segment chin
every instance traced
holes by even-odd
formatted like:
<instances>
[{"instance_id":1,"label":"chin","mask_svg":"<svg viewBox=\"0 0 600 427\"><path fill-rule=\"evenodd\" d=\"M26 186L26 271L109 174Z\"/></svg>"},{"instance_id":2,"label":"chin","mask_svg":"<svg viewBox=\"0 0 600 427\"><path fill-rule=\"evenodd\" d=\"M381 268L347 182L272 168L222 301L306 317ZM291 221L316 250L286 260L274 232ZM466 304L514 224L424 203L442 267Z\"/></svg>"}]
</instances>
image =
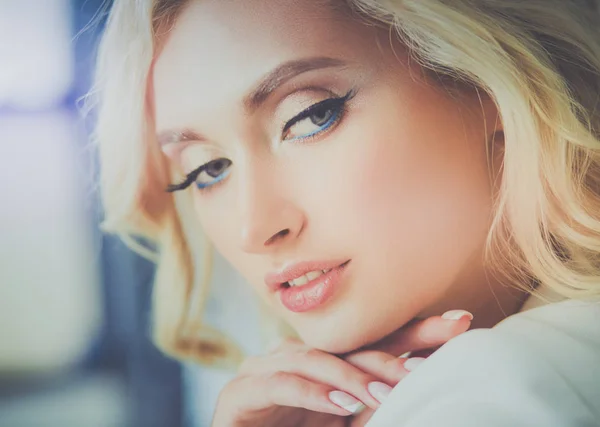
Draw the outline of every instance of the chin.
<instances>
[{"instance_id":1,"label":"chin","mask_svg":"<svg viewBox=\"0 0 600 427\"><path fill-rule=\"evenodd\" d=\"M327 353L334 354L343 354L348 353L357 349L361 347L360 345L358 346L347 343L341 342L334 342L330 340L325 340L321 341L313 339L303 339L303 340L307 346L320 350Z\"/></svg>"},{"instance_id":2,"label":"chin","mask_svg":"<svg viewBox=\"0 0 600 427\"><path fill-rule=\"evenodd\" d=\"M311 330L309 331L298 331L298 333L303 342L310 347L332 354L344 354L358 349L368 344L370 340L366 340L365 337L354 333L328 333L322 330L318 331Z\"/></svg>"}]
</instances>

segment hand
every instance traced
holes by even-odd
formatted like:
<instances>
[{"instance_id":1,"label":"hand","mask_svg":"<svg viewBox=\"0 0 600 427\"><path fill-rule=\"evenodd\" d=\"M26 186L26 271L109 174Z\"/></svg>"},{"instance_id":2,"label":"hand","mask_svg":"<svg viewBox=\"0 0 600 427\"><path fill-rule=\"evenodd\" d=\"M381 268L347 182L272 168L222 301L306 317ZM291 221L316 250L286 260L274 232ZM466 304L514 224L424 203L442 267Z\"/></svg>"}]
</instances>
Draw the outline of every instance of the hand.
<instances>
[{"instance_id":1,"label":"hand","mask_svg":"<svg viewBox=\"0 0 600 427\"><path fill-rule=\"evenodd\" d=\"M353 425L364 425L392 388L409 372L404 365L407 359L397 357L409 351L423 350L437 347L468 329L471 319L465 316L459 320L449 320L436 316L425 320L412 322L376 344L342 356L337 356L307 347L299 341L287 340L275 350L266 355L247 359L241 367L237 377L224 388L219 397L213 421L213 427L277 426L282 427L314 426L341 427L347 424L347 417L358 412L366 406L367 410L353 420Z\"/></svg>"},{"instance_id":2,"label":"hand","mask_svg":"<svg viewBox=\"0 0 600 427\"><path fill-rule=\"evenodd\" d=\"M452 310L440 316L436 316L421 320L411 322L375 344L347 354L342 356L345 360L364 371L376 376L381 374L380 369L386 369L397 374L397 383L407 374L413 370L428 356L451 339L461 334L469 329L472 318L471 314L462 310ZM349 425L353 427L363 427L374 413L374 409L368 408L355 417ZM409 352L410 357L395 357ZM394 368L401 364L403 369Z\"/></svg>"}]
</instances>

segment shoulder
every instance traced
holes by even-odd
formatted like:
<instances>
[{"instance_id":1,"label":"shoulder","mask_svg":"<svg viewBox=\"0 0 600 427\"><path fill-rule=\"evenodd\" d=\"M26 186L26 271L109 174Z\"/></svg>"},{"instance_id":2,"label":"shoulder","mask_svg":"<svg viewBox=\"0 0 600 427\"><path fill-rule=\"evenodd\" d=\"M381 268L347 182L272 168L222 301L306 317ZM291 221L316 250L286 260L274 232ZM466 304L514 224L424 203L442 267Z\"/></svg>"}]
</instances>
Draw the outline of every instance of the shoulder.
<instances>
[{"instance_id":1,"label":"shoulder","mask_svg":"<svg viewBox=\"0 0 600 427\"><path fill-rule=\"evenodd\" d=\"M510 317L492 329L472 330L448 342L394 388L388 399L374 415L367 427L400 426L404 427L457 426L515 427L534 426L556 427L569 426L576 427L600 424L600 402L598 398L598 387L600 376L600 304L568 301L538 308Z\"/></svg>"}]
</instances>

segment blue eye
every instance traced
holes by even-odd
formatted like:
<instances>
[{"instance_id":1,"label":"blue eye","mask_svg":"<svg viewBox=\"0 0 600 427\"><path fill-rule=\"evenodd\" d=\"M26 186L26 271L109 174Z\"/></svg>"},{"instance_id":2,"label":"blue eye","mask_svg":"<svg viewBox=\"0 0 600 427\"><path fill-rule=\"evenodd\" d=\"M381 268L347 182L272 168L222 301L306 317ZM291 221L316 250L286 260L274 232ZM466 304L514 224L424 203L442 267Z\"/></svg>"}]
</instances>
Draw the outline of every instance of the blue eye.
<instances>
[{"instance_id":1,"label":"blue eye","mask_svg":"<svg viewBox=\"0 0 600 427\"><path fill-rule=\"evenodd\" d=\"M325 131L339 122L345 112L346 103L356 94L355 90L351 90L343 97L330 98L312 105L287 122L282 131L285 140L292 141L306 139ZM219 158L204 164L187 175L181 183L167 185L166 192L173 192L185 189L195 183L198 189L207 190L223 180L229 175L232 162L225 158Z\"/></svg>"},{"instance_id":2,"label":"blue eye","mask_svg":"<svg viewBox=\"0 0 600 427\"><path fill-rule=\"evenodd\" d=\"M226 178L230 172L230 167L233 163L228 159L224 158L220 158L209 162L201 166L189 174L187 176L184 181L179 184L169 185L166 190L168 192L172 192L185 189L193 183L195 183L198 189L207 189Z\"/></svg>"},{"instance_id":3,"label":"blue eye","mask_svg":"<svg viewBox=\"0 0 600 427\"><path fill-rule=\"evenodd\" d=\"M351 91L343 97L326 99L309 107L287 122L283 129L284 139L290 141L301 139L309 138L326 130L339 121L343 113L347 101L355 94Z\"/></svg>"},{"instance_id":4,"label":"blue eye","mask_svg":"<svg viewBox=\"0 0 600 427\"><path fill-rule=\"evenodd\" d=\"M204 189L209 187L221 181L229 174L230 170L229 168L232 163L230 160L224 158L220 158L207 163L203 167L202 172L198 174L195 181L197 188Z\"/></svg>"}]
</instances>

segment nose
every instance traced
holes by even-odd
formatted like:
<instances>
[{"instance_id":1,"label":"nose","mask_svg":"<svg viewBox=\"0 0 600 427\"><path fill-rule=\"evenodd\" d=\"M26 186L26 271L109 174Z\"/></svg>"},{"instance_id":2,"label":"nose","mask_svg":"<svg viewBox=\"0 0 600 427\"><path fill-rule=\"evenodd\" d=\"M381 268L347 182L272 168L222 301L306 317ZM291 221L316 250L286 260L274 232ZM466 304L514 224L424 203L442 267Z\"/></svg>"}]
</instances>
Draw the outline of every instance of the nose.
<instances>
[{"instance_id":1,"label":"nose","mask_svg":"<svg viewBox=\"0 0 600 427\"><path fill-rule=\"evenodd\" d=\"M280 247L293 242L300 236L305 226L305 216L298 203L292 201L290 195L286 195L284 190L274 185L265 184L265 180L273 183L275 179L258 179L248 180L239 197L239 209L241 220L241 247L244 252L256 254L271 252Z\"/></svg>"}]
</instances>

